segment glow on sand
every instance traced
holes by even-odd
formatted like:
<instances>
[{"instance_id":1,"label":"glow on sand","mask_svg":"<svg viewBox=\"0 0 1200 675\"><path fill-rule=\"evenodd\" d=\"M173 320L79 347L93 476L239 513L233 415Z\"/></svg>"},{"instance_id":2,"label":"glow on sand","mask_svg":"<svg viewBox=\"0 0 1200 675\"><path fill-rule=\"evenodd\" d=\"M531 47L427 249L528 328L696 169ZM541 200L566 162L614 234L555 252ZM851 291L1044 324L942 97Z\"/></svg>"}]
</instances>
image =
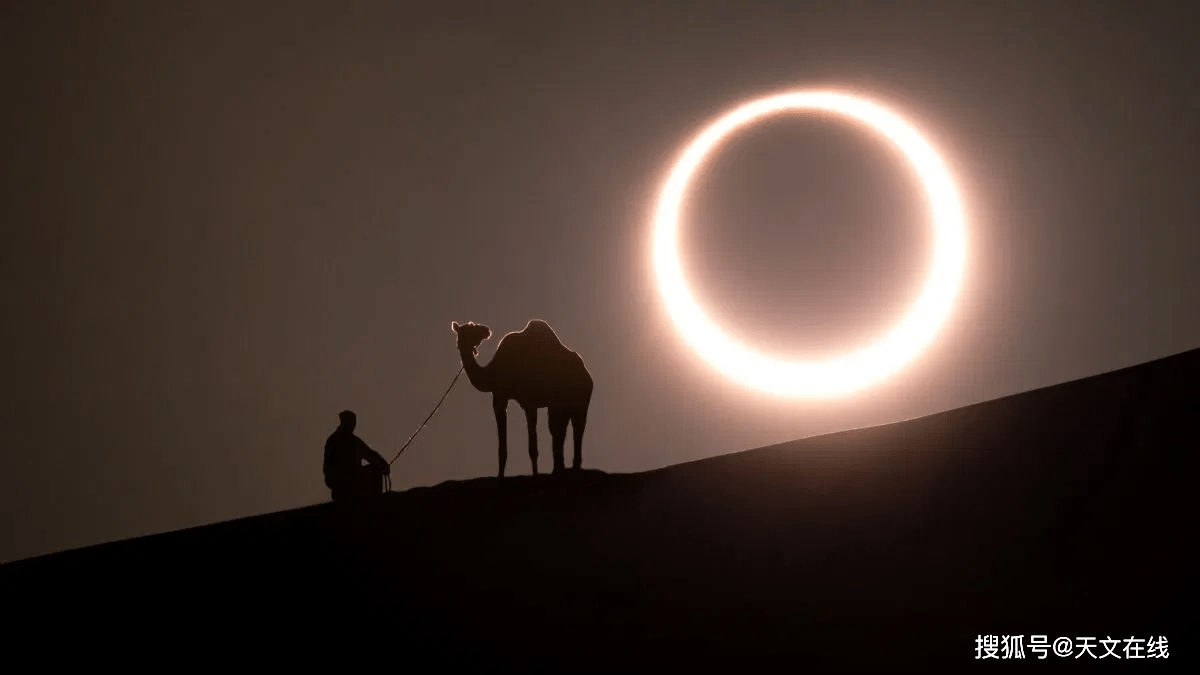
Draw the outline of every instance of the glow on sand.
<instances>
[{"instance_id":1,"label":"glow on sand","mask_svg":"<svg viewBox=\"0 0 1200 675\"><path fill-rule=\"evenodd\" d=\"M793 397L829 397L847 394L871 385L902 368L927 345L947 317L960 286L966 257L964 214L959 194L942 159L926 140L899 115L867 99L830 91L799 91L768 96L740 106L716 120L693 139L674 166L660 194L654 219L653 256L660 293L673 323L693 349L711 365L737 382L774 394ZM733 340L703 312L684 281L678 253L679 213L692 175L727 136L746 125L789 111L814 111L832 113L875 130L894 143L912 163L930 201L935 239L934 261L920 296L904 320L881 340L865 348L829 361L787 362L771 359Z\"/></svg>"}]
</instances>

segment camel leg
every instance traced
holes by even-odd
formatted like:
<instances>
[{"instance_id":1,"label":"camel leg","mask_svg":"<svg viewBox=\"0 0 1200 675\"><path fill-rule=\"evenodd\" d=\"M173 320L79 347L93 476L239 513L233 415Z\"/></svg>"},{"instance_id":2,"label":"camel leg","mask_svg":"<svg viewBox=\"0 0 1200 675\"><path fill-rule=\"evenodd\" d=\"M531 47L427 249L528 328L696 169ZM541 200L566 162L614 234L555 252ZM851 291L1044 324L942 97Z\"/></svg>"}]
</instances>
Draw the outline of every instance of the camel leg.
<instances>
[{"instance_id":1,"label":"camel leg","mask_svg":"<svg viewBox=\"0 0 1200 675\"><path fill-rule=\"evenodd\" d=\"M507 401L500 401L494 398L493 406L496 422L498 438L498 447L499 469L498 477L503 477L507 458L507 420L506 415Z\"/></svg>"},{"instance_id":2,"label":"camel leg","mask_svg":"<svg viewBox=\"0 0 1200 675\"><path fill-rule=\"evenodd\" d=\"M582 446L587 417L587 409L586 406L572 416L571 423L574 439L574 452L572 468L577 470L581 468L582 464Z\"/></svg>"},{"instance_id":3,"label":"camel leg","mask_svg":"<svg viewBox=\"0 0 1200 675\"><path fill-rule=\"evenodd\" d=\"M531 462L533 475L538 475L538 460L537 437L536 424L537 426L537 408L530 407L525 409L525 413L528 430L529 455Z\"/></svg>"},{"instance_id":4,"label":"camel leg","mask_svg":"<svg viewBox=\"0 0 1200 675\"><path fill-rule=\"evenodd\" d=\"M569 416L562 409L551 407L549 411L549 425L552 439L553 473L557 474L565 469L564 452L564 447Z\"/></svg>"}]
</instances>

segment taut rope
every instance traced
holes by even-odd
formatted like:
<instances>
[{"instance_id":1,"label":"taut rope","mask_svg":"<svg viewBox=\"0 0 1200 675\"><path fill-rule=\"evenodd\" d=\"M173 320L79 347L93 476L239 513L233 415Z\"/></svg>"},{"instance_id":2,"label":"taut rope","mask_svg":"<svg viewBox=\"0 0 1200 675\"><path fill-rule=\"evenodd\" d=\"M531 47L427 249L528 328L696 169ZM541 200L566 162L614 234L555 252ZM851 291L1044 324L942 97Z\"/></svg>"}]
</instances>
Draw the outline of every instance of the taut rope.
<instances>
[{"instance_id":1,"label":"taut rope","mask_svg":"<svg viewBox=\"0 0 1200 675\"><path fill-rule=\"evenodd\" d=\"M407 440L396 455L388 463L390 467L409 446L415 438L427 424L440 407L465 368L465 363L455 375L447 389L429 414L417 429ZM386 491L391 492L391 484L390 475L384 476Z\"/></svg>"}]
</instances>

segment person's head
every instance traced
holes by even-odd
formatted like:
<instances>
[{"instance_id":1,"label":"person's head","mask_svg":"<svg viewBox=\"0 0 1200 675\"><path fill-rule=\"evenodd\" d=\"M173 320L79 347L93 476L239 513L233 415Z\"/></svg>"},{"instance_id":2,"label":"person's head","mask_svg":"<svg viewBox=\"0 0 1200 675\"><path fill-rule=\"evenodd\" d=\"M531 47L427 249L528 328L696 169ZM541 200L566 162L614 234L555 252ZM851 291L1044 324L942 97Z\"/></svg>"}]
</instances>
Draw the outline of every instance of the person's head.
<instances>
[{"instance_id":1,"label":"person's head","mask_svg":"<svg viewBox=\"0 0 1200 675\"><path fill-rule=\"evenodd\" d=\"M353 411L345 410L339 413L340 427L348 431L354 431L356 424L356 415Z\"/></svg>"}]
</instances>

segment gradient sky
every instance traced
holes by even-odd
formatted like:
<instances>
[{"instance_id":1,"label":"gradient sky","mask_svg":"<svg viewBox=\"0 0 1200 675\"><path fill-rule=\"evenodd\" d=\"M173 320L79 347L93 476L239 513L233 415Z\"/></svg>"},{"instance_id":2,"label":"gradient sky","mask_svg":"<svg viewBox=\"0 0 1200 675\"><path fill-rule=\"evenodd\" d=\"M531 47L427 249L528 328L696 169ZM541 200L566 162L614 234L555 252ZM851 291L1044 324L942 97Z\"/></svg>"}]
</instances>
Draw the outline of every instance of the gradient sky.
<instances>
[{"instance_id":1,"label":"gradient sky","mask_svg":"<svg viewBox=\"0 0 1200 675\"><path fill-rule=\"evenodd\" d=\"M1179 3L1022 3L784 2L505 2L490 8L340 1L321 3L21 2L0 6L0 69L3 73L3 329L0 422L0 561L323 502L322 447L343 407L358 411L360 436L389 459L428 412L459 366L450 321L486 323L496 334L480 351L488 361L500 336L542 317L584 358L596 382L585 445L585 466L616 472L644 470L821 433L902 420L1124 367L1200 346L1198 54L1191 11ZM747 391L698 361L664 318L649 267L650 213L675 153L706 121L749 96L806 86L856 89L897 108L925 131L959 178L970 229L967 280L951 318L930 348L892 379L851 398L799 403ZM737 135L700 177L684 223L684 270L718 322L764 349L797 356L836 353L882 334L913 299L930 255L926 208L908 167L873 135L831 120L795 115ZM497 458L490 399L462 379L431 424L393 468L394 489L495 474ZM510 407L510 473L529 473L521 415ZM551 462L544 410L539 430L545 471Z\"/></svg>"}]
</instances>

